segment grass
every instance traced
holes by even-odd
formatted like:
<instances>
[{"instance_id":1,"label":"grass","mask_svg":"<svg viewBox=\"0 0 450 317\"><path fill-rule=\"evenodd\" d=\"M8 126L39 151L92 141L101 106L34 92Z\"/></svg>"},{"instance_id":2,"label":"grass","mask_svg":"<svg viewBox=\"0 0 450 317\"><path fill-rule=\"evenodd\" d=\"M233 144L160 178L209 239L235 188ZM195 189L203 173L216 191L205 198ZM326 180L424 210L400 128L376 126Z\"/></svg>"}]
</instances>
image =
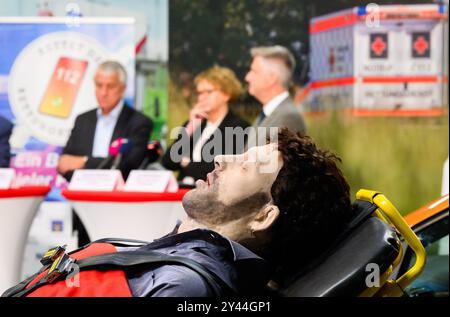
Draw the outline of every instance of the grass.
<instances>
[{"instance_id":1,"label":"grass","mask_svg":"<svg viewBox=\"0 0 450 317\"><path fill-rule=\"evenodd\" d=\"M443 163L448 155L449 147L449 123L448 116L437 118L369 118L351 117L336 113L330 113L324 116L316 117L306 117L308 133L319 145L335 152L342 158L342 169L351 187L351 193L353 200L357 191L362 188L380 191L397 207L402 214L406 214L439 197L441 189ZM179 91L173 85L169 85L169 130L182 124L187 120L189 113L189 106ZM235 111L250 121L255 116L239 109Z\"/></svg>"},{"instance_id":2,"label":"grass","mask_svg":"<svg viewBox=\"0 0 450 317\"><path fill-rule=\"evenodd\" d=\"M343 159L342 168L352 189L352 198L360 188L379 190L397 207L402 214L406 214L439 197L441 189L443 164L448 155L449 131L448 116L437 118L367 118L347 117L335 113L324 117L307 119L309 133L318 144L334 151Z\"/></svg>"}]
</instances>

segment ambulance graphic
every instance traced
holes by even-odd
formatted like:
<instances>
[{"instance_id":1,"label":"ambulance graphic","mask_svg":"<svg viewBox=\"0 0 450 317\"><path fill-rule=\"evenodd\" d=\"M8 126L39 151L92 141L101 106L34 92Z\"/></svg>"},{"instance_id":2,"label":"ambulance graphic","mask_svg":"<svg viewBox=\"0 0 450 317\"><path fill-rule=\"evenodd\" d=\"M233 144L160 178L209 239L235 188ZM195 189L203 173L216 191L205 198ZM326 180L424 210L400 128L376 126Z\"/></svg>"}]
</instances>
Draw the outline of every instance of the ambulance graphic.
<instances>
[{"instance_id":1,"label":"ambulance graphic","mask_svg":"<svg viewBox=\"0 0 450 317\"><path fill-rule=\"evenodd\" d=\"M448 14L446 5L428 4L424 5L394 5L357 7L310 19L310 83L309 110L316 111L331 107L337 109L341 108L350 109L354 115L425 115L436 116L444 114L448 96Z\"/></svg>"}]
</instances>

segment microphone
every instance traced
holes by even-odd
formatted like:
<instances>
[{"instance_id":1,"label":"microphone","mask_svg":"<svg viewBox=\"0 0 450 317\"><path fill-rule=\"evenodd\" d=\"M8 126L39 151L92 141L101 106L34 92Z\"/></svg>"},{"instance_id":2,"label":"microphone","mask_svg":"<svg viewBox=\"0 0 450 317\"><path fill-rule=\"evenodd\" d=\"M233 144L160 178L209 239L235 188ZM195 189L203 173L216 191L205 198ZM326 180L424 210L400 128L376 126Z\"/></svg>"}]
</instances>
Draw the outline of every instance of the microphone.
<instances>
[{"instance_id":1,"label":"microphone","mask_svg":"<svg viewBox=\"0 0 450 317\"><path fill-rule=\"evenodd\" d=\"M143 161L139 167L138 169L142 170L146 168L149 164L156 162L160 157L163 151L162 152L162 147L160 142L158 141L150 141L147 145L146 151L146 155Z\"/></svg>"},{"instance_id":2,"label":"microphone","mask_svg":"<svg viewBox=\"0 0 450 317\"><path fill-rule=\"evenodd\" d=\"M96 169L102 169L110 165L117 156L119 154L119 150L121 145L125 139L124 139L120 137L113 141L110 145L108 152L108 156L98 165Z\"/></svg>"},{"instance_id":3,"label":"microphone","mask_svg":"<svg viewBox=\"0 0 450 317\"><path fill-rule=\"evenodd\" d=\"M111 169L118 169L118 168L121 163L123 157L131 151L132 147L132 141L128 139L122 138L121 139L119 145L117 148L117 151L115 151L117 147L113 147L113 154L117 153L112 164Z\"/></svg>"},{"instance_id":4,"label":"microphone","mask_svg":"<svg viewBox=\"0 0 450 317\"><path fill-rule=\"evenodd\" d=\"M119 137L111 143L110 147L108 152L110 156L115 157L119 154L119 151L122 144L128 142L128 139L123 138Z\"/></svg>"}]
</instances>

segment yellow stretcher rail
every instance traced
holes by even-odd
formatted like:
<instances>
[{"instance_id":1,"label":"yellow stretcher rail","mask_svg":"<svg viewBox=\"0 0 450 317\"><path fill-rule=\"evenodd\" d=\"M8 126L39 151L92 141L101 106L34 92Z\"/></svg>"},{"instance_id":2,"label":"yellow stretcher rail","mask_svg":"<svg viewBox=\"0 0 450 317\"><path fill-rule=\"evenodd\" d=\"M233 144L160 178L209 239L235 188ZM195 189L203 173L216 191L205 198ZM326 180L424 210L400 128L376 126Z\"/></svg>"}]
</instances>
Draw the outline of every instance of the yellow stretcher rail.
<instances>
[{"instance_id":1,"label":"yellow stretcher rail","mask_svg":"<svg viewBox=\"0 0 450 317\"><path fill-rule=\"evenodd\" d=\"M376 294L376 296L399 296L403 295L403 290L421 274L426 264L426 252L421 242L417 236L408 225L395 207L384 195L379 192L369 190L361 189L356 194L357 199L364 200L375 204L378 208L373 214L386 222L392 224L404 239L415 254L416 261L412 267L400 277L396 280L390 279L384 284ZM394 267L399 264L399 257L394 263ZM402 252L400 252L400 257L402 256Z\"/></svg>"}]
</instances>

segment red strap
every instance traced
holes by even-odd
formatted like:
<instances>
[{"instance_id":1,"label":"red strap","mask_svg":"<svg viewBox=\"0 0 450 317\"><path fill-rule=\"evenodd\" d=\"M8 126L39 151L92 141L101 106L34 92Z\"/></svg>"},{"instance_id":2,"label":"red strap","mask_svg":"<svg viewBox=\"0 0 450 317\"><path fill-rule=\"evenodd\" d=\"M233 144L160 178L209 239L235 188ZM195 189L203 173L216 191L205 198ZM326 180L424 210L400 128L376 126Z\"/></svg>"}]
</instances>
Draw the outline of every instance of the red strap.
<instances>
[{"instance_id":1,"label":"red strap","mask_svg":"<svg viewBox=\"0 0 450 317\"><path fill-rule=\"evenodd\" d=\"M109 270L105 271L87 270L80 273L68 280L62 280L52 284L44 285L26 296L28 297L132 297L125 274L122 270ZM88 247L70 255L77 260L102 254L116 252L115 246L107 243L94 243ZM48 272L45 271L35 278L27 287L28 288L41 279Z\"/></svg>"}]
</instances>

